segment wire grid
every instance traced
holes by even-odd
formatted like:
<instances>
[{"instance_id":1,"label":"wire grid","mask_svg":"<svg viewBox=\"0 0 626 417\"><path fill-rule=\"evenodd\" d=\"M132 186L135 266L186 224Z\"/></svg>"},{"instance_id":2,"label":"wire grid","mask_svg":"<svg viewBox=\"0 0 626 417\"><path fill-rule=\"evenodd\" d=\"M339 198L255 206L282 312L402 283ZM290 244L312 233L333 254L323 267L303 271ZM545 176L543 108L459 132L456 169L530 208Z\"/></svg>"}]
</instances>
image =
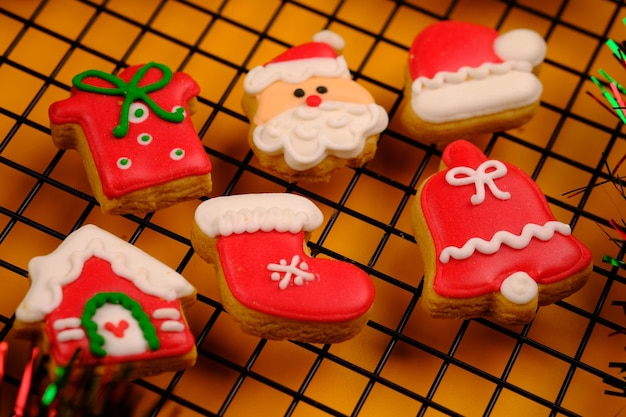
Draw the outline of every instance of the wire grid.
<instances>
[{"instance_id":1,"label":"wire grid","mask_svg":"<svg viewBox=\"0 0 626 417\"><path fill-rule=\"evenodd\" d=\"M626 153L620 123L583 93L591 88L587 78L601 66L615 69L602 44L608 36L620 36L621 2L515 1L352 1L348 0L260 2L240 0L123 2L114 0L69 2L59 0L23 1L0 0L0 286L0 340L11 341L10 360L1 395L3 412L8 416L30 350L11 333L15 307L28 288L26 262L33 256L50 252L71 231L89 221L107 228L177 269L198 288L198 300L188 318L198 343L199 361L193 369L134 382L141 415L249 415L334 416L545 415L618 415L625 405L622 397L624 381L612 362L620 362L625 340L610 334L621 331L624 316L618 301L626 299L623 272L599 261L605 252L620 259L623 254L603 232L619 211L609 188L593 186L609 178L606 168ZM426 24L445 18L468 20L503 29L523 21L546 37L550 49L541 74L546 88L539 113L526 127L485 137L480 144L489 154L516 162L539 182L558 218L571 222L575 233L592 248L596 265L589 285L569 299L541 309L534 323L521 327L502 327L487 320L453 321L428 319L419 308L422 267L410 226L408 211L418 183L436 170L441 150L413 141L394 119L402 100L403 70L411 39ZM368 272L378 288L373 315L363 333L351 341L330 346L264 340L243 335L220 305L211 269L195 257L188 238L195 201L145 216L102 216L84 178L76 153L58 151L51 145L46 111L50 103L68 96L71 75L91 67L114 72L143 60L155 60L191 74L203 87L194 121L214 166L214 196L246 192L291 191L307 196L321 207L328 220L308 244L314 255L352 261ZM344 169L328 184L288 184L259 168L245 141L247 122L238 105L244 72L292 45L307 41L313 33L327 26L347 37L346 55L354 78L367 87L390 113L391 127L381 136L377 158L361 169ZM569 200L561 194L577 187L586 187L583 193ZM106 33L106 42L95 42L93 33Z\"/></svg>"}]
</instances>

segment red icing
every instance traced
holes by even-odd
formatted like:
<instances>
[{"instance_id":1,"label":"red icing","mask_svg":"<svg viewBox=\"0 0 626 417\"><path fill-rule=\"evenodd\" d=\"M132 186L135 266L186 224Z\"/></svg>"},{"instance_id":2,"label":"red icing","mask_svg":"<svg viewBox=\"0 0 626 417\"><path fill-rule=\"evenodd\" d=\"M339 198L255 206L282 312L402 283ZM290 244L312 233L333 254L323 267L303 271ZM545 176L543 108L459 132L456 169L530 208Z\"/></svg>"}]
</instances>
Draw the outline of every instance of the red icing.
<instances>
[{"instance_id":1,"label":"red icing","mask_svg":"<svg viewBox=\"0 0 626 417\"><path fill-rule=\"evenodd\" d=\"M167 332L160 329L162 322L168 319L156 319L152 317L155 310L162 308L174 308L182 314L178 300L167 301L155 296L145 294L129 280L118 276L112 271L109 262L94 256L85 262L80 277L63 287L63 300L61 305L46 316L45 332L50 340L50 353L56 362L61 365L66 365L77 348L81 349L80 360L84 365L97 364L118 364L146 360L179 356L191 351L194 346L194 338L186 324L182 332ZM157 336L160 341L160 347L154 351L148 349L145 353L122 356L106 356L99 358L91 354L86 336L81 339L61 342L57 338L58 330L54 329L53 325L56 320L72 317L81 318L86 301L99 292L122 292L141 304L143 310L150 318L155 327ZM125 329L122 323L109 323L117 332L116 336L122 337Z\"/></svg>"},{"instance_id":2,"label":"red icing","mask_svg":"<svg viewBox=\"0 0 626 417\"><path fill-rule=\"evenodd\" d=\"M304 232L293 233L272 231L264 232L233 234L219 239L217 247L227 284L235 299L248 308L271 315L296 320L315 322L341 322L355 319L365 314L373 302L374 296L374 287L367 274L352 264L335 260L310 258L303 251ZM267 269L269 263L278 263L283 258L289 264L295 254L308 263L308 271L315 275L314 281L305 281L301 287L292 282L284 289L279 289L279 282L271 280L271 271Z\"/></svg>"},{"instance_id":3,"label":"red icing","mask_svg":"<svg viewBox=\"0 0 626 417\"><path fill-rule=\"evenodd\" d=\"M267 64L313 58L330 58L334 59L338 57L338 54L328 44L320 42L311 42L299 45L290 48L267 63Z\"/></svg>"},{"instance_id":4,"label":"red icing","mask_svg":"<svg viewBox=\"0 0 626 417\"><path fill-rule=\"evenodd\" d=\"M469 200L476 190L474 185L454 186L446 183L445 174L451 167L466 166L475 169L488 158L475 146L463 139L452 143L445 149L442 158L447 168L432 176L424 184L420 200L427 225L433 237L437 259L434 281L434 289L439 295L454 298L472 297L498 291L503 280L509 275L518 271L526 272L539 284L555 283L583 270L591 263L591 254L585 246L571 235L567 237L556 232L553 238L545 242L534 238L525 249L514 249L503 244L495 254L487 255L477 252L463 260L452 259L446 264L439 261L439 256L444 248L450 245L460 247L472 237L479 237L488 241L497 231L507 231L519 235L524 225L534 223L542 225L551 220L556 220L550 210L544 195L533 181L520 169L505 162L508 172L505 176L493 180L500 190L510 192L511 196L508 200L498 199L487 189L483 204L473 205Z\"/></svg>"},{"instance_id":5,"label":"red icing","mask_svg":"<svg viewBox=\"0 0 626 417\"><path fill-rule=\"evenodd\" d=\"M475 68L485 63L499 63L503 61L494 53L493 44L498 35L497 31L488 27L464 22L452 21L441 21L427 27L415 37L409 52L409 71L413 80L421 76L431 78L441 71L454 72L465 66Z\"/></svg>"},{"instance_id":6,"label":"red icing","mask_svg":"<svg viewBox=\"0 0 626 417\"><path fill-rule=\"evenodd\" d=\"M124 100L122 96L100 94L83 91L73 87L70 98L52 104L49 110L50 121L54 124L79 124L87 139L102 185L104 194L110 199L122 196L128 193L189 176L208 174L211 170L211 165L189 116L180 123L169 122L160 118L149 109L150 114L144 122L130 124L128 133L122 138L113 137L112 130L119 123L121 105ZM175 73L170 83L163 88L147 95L166 111L170 111L177 106L183 106L188 115L187 102L199 93L199 86L185 73ZM161 70L151 67L138 85L142 86L153 83L162 78ZM87 77L83 82L95 86L111 88L110 83L95 77ZM119 74L119 78L128 82L141 66L134 66L126 69ZM130 158L132 162L131 168L124 170L117 167L118 158ZM177 160L170 159L170 151L180 147L185 153L184 158ZM152 141L147 145L140 144L136 138L143 133L152 134ZM136 103L142 103L139 99Z\"/></svg>"},{"instance_id":7,"label":"red icing","mask_svg":"<svg viewBox=\"0 0 626 417\"><path fill-rule=\"evenodd\" d=\"M106 330L107 330L112 333L115 337L122 338L124 337L124 334L126 330L127 330L129 326L128 322L124 320L121 320L116 324L112 322L106 322L104 326Z\"/></svg>"}]
</instances>

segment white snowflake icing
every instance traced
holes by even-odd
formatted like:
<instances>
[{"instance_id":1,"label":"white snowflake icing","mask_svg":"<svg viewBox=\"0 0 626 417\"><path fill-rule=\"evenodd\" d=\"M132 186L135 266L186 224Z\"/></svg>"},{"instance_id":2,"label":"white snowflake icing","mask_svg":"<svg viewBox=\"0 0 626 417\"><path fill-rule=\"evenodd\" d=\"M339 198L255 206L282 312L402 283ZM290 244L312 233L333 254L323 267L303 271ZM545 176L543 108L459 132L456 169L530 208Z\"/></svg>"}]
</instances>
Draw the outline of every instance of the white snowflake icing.
<instances>
[{"instance_id":1,"label":"white snowflake icing","mask_svg":"<svg viewBox=\"0 0 626 417\"><path fill-rule=\"evenodd\" d=\"M267 269L274 272L271 273L271 279L274 281L279 281L279 289L285 289L293 279L293 283L298 286L303 285L305 281L313 281L315 277L314 273L308 272L308 264L304 261L300 262L300 258L299 255L294 255L291 260L290 264L287 264L287 259L281 259L278 264L272 263L268 264Z\"/></svg>"}]
</instances>

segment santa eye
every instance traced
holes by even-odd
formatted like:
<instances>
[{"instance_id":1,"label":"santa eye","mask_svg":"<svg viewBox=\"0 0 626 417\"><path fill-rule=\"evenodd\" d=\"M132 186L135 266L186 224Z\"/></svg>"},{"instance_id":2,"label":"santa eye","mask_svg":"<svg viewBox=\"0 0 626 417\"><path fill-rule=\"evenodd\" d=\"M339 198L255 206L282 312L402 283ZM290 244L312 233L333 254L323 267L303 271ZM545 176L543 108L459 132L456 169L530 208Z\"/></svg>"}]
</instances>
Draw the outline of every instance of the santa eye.
<instances>
[{"instance_id":1,"label":"santa eye","mask_svg":"<svg viewBox=\"0 0 626 417\"><path fill-rule=\"evenodd\" d=\"M316 91L320 94L324 94L328 92L328 91L327 87L323 86L318 86L316 89Z\"/></svg>"},{"instance_id":2,"label":"santa eye","mask_svg":"<svg viewBox=\"0 0 626 417\"><path fill-rule=\"evenodd\" d=\"M304 90L300 88L299 88L295 90L294 91L293 93L295 97L300 98L304 96L305 94Z\"/></svg>"}]
</instances>

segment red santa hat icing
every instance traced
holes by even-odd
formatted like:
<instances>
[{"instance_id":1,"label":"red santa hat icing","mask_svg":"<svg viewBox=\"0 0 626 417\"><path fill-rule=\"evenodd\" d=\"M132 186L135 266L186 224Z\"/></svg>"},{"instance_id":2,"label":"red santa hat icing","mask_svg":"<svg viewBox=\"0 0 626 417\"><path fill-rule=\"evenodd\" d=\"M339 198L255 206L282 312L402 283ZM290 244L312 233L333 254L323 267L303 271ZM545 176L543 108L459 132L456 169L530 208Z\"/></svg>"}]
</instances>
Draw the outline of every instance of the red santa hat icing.
<instances>
[{"instance_id":1,"label":"red santa hat icing","mask_svg":"<svg viewBox=\"0 0 626 417\"><path fill-rule=\"evenodd\" d=\"M244 80L244 90L250 94L257 94L276 81L282 81L294 84L300 83L314 76L323 77L335 77L350 78L350 73L344 57L337 52L343 49L345 43L341 36L325 29L313 36L313 42L307 43L290 48L264 65L256 67L249 71Z\"/></svg>"},{"instance_id":2,"label":"red santa hat icing","mask_svg":"<svg viewBox=\"0 0 626 417\"><path fill-rule=\"evenodd\" d=\"M534 31L526 29L516 29L501 35L492 28L465 22L451 21L442 21L427 27L415 39L410 49L409 60L409 72L412 80L413 108L420 118L433 122L442 122L482 115L527 105L538 100L542 90L541 83L532 73L533 68L541 63L545 57L546 47L544 39ZM432 94L420 103L416 103L416 97L433 90L442 90ZM449 86L459 86L459 89L451 90ZM486 81L481 84L474 81Z\"/></svg>"}]
</instances>

